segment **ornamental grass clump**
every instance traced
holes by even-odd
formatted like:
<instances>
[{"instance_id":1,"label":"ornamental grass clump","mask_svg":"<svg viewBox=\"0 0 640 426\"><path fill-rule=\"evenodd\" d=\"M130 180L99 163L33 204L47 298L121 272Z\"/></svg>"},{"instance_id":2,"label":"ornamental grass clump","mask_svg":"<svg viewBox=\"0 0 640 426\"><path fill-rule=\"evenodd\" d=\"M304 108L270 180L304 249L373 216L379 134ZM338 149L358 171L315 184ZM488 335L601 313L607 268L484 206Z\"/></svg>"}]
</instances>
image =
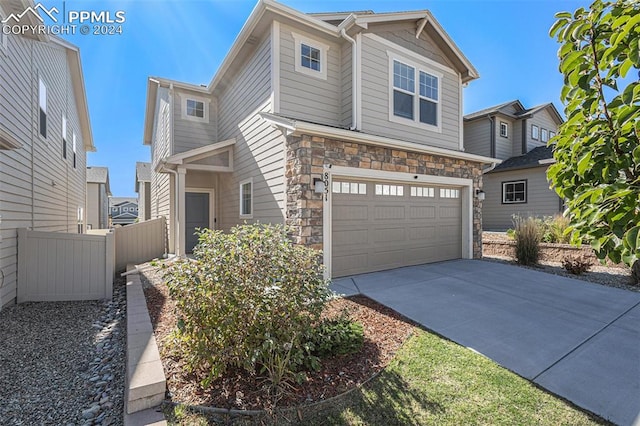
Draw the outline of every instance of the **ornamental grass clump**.
<instances>
[{"instance_id":1,"label":"ornamental grass clump","mask_svg":"<svg viewBox=\"0 0 640 426\"><path fill-rule=\"evenodd\" d=\"M167 275L170 295L175 299L179 321L174 336L174 348L190 370L200 378L204 387L229 370L239 369L265 377L268 389L278 396L297 379L302 366L318 364L306 337L320 320L320 315L329 297L328 282L323 279L323 271L319 252L303 246L293 244L284 226L256 224L233 227L229 233L213 230L200 230L198 244L194 250L194 258L177 261L170 268Z\"/></svg>"},{"instance_id":2,"label":"ornamental grass clump","mask_svg":"<svg viewBox=\"0 0 640 426\"><path fill-rule=\"evenodd\" d=\"M541 234L538 222L535 218L531 217L524 218L517 216L512 220L514 221L515 237L515 254L517 262L524 265L532 265L537 264L540 254L540 246Z\"/></svg>"}]
</instances>

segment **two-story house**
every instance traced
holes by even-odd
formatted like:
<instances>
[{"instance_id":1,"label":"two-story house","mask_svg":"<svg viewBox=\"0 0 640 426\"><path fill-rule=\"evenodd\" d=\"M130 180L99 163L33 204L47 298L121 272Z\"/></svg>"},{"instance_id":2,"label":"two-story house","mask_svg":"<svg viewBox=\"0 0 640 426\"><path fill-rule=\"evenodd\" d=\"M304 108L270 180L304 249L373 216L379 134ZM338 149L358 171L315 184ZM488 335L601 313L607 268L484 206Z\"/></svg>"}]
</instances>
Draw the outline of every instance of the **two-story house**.
<instances>
[{"instance_id":1,"label":"two-story house","mask_svg":"<svg viewBox=\"0 0 640 426\"><path fill-rule=\"evenodd\" d=\"M17 228L24 228L43 231L74 233L84 231L86 151L94 151L92 136L78 48L59 38L42 34L6 34L0 34L0 272L0 307L14 302L16 295L17 267ZM18 16L30 2L0 2L0 22L11 15ZM24 14L22 23L37 19L34 15Z\"/></svg>"},{"instance_id":2,"label":"two-story house","mask_svg":"<svg viewBox=\"0 0 640 426\"><path fill-rule=\"evenodd\" d=\"M209 85L203 86L154 77L149 78L143 143L152 147L151 217L167 216L171 250L180 256L191 251L196 243L194 229L206 227L224 230L245 222L276 223L290 225L295 242L322 250L328 275L335 277L450 259L481 257L481 214L476 192L481 188L482 167L498 160L465 152L463 145L462 86L478 77L475 69L429 11L386 13L361 12L306 14L271 0L259 1Z\"/></svg>"},{"instance_id":3,"label":"two-story house","mask_svg":"<svg viewBox=\"0 0 640 426\"><path fill-rule=\"evenodd\" d=\"M110 189L108 167L87 167L86 178L87 185L86 194L85 220L87 230L98 229L109 229L109 198L112 195Z\"/></svg>"},{"instance_id":4,"label":"two-story house","mask_svg":"<svg viewBox=\"0 0 640 426\"><path fill-rule=\"evenodd\" d=\"M464 117L464 131L465 147L468 152L499 158L504 161L495 167L486 169L483 179L485 198L482 208L483 226L484 230L504 230L513 227L513 215L541 217L562 214L565 204L550 186L546 176L547 167L554 161L552 147L547 144L556 134L563 119L552 102L527 109L517 100L509 102L469 114Z\"/></svg>"},{"instance_id":5,"label":"two-story house","mask_svg":"<svg viewBox=\"0 0 640 426\"><path fill-rule=\"evenodd\" d=\"M126 197L111 197L109 200L109 213L111 224L112 226L119 225L123 226L135 223L138 219L138 201L136 198Z\"/></svg>"},{"instance_id":6,"label":"two-story house","mask_svg":"<svg viewBox=\"0 0 640 426\"><path fill-rule=\"evenodd\" d=\"M136 162L135 181L135 191L138 195L138 218L139 222L145 221L151 219L151 164L144 162Z\"/></svg>"}]
</instances>

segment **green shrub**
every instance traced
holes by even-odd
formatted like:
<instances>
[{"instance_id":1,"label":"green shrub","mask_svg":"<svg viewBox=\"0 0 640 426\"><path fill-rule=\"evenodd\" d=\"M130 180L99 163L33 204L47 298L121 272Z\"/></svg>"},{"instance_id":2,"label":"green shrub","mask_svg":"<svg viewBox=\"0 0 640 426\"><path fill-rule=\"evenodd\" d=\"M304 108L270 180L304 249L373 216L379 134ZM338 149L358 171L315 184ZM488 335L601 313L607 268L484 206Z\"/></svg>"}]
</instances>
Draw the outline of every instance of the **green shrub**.
<instances>
[{"instance_id":1,"label":"green shrub","mask_svg":"<svg viewBox=\"0 0 640 426\"><path fill-rule=\"evenodd\" d=\"M541 236L538 222L535 218L531 217L524 218L517 216L514 219L514 226L516 238L515 241L515 253L517 262L524 265L532 265L538 263L540 252L540 247L539 247Z\"/></svg>"},{"instance_id":2,"label":"green shrub","mask_svg":"<svg viewBox=\"0 0 640 426\"><path fill-rule=\"evenodd\" d=\"M335 319L327 319L322 321L314 328L309 337L309 342L312 346L312 352L319 357L323 358L336 355L345 355L358 352L363 347L364 337L364 333L363 326L359 323L352 321L345 315Z\"/></svg>"},{"instance_id":3,"label":"green shrub","mask_svg":"<svg viewBox=\"0 0 640 426\"><path fill-rule=\"evenodd\" d=\"M573 258L569 257L565 257L562 262L563 268L572 274L576 275L580 275L585 272L589 270L593 264L591 260L585 256L580 256Z\"/></svg>"},{"instance_id":4,"label":"green shrub","mask_svg":"<svg viewBox=\"0 0 640 426\"><path fill-rule=\"evenodd\" d=\"M229 233L211 230L200 231L198 244L194 250L194 260L178 260L169 268L167 276L171 297L175 300L179 322L175 335L176 349L190 370L200 376L204 387L231 368L242 368L252 373L265 374L268 382L279 392L292 380L300 367L312 363L310 359L314 357L304 339L309 333L313 325L319 322L320 315L329 296L328 284L324 279L319 252L291 243L285 227L259 224L234 227Z\"/></svg>"},{"instance_id":5,"label":"green shrub","mask_svg":"<svg viewBox=\"0 0 640 426\"><path fill-rule=\"evenodd\" d=\"M548 216L538 220L541 234L541 240L546 243L559 243L568 244L570 241L571 235L568 231L569 223L569 219L561 215L554 216Z\"/></svg>"},{"instance_id":6,"label":"green shrub","mask_svg":"<svg viewBox=\"0 0 640 426\"><path fill-rule=\"evenodd\" d=\"M515 240L516 236L516 233L514 229L511 228L506 230L506 235L511 239Z\"/></svg>"}]
</instances>

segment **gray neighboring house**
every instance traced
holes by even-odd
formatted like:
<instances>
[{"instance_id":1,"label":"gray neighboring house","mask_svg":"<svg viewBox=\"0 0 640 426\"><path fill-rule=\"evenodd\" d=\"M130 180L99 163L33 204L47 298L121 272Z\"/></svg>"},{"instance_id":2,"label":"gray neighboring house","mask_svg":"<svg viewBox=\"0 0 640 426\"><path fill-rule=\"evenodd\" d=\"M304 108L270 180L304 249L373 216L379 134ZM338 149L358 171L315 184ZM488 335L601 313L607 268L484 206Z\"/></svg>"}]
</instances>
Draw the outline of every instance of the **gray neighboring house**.
<instances>
[{"instance_id":1,"label":"gray neighboring house","mask_svg":"<svg viewBox=\"0 0 640 426\"><path fill-rule=\"evenodd\" d=\"M111 194L109 182L109 173L107 167L99 167L92 166L87 167L86 178L87 185L86 206L86 230L97 229L109 229L109 198Z\"/></svg>"},{"instance_id":2,"label":"gray neighboring house","mask_svg":"<svg viewBox=\"0 0 640 426\"><path fill-rule=\"evenodd\" d=\"M547 147L548 141L554 137L563 119L553 104L549 103L526 109L518 100L514 100L464 116L464 131L465 147L468 152L495 157L504 161L500 164L485 170L483 180L485 199L482 204L483 228L487 230L503 231L513 226L512 219L513 215L532 216L551 216L563 213L564 205L560 197L552 190L546 177L547 168L553 161L552 147Z\"/></svg>"},{"instance_id":3,"label":"gray neighboring house","mask_svg":"<svg viewBox=\"0 0 640 426\"><path fill-rule=\"evenodd\" d=\"M156 77L148 78L143 144L151 147L152 169L151 192L151 217L168 217L170 251L182 256L196 245L195 228L209 227L225 231L238 224L259 222L290 225L294 242L322 250L327 276L335 277L449 259L481 257L481 214L476 192L482 185L482 168L499 160L465 152L463 144L462 108L463 85L479 77L475 69L429 11L375 13L371 11L316 14L306 14L271 0L259 1L209 85L192 84Z\"/></svg>"},{"instance_id":4,"label":"gray neighboring house","mask_svg":"<svg viewBox=\"0 0 640 426\"><path fill-rule=\"evenodd\" d=\"M150 163L142 162L137 162L136 165L135 191L138 195L138 218L140 222L152 219L151 218L151 182L152 176Z\"/></svg>"},{"instance_id":5,"label":"gray neighboring house","mask_svg":"<svg viewBox=\"0 0 640 426\"><path fill-rule=\"evenodd\" d=\"M15 302L17 285L17 229L24 228L41 231L71 233L83 232L85 219L84 214L86 187L86 152L95 150L92 137L79 50L73 45L57 37L38 34L17 35L0 33L0 284L0 307ZM0 22L11 15L18 16L34 2L22 1L2 1L0 5ZM20 20L21 25L37 25L40 20L33 14L24 14Z\"/></svg>"},{"instance_id":6,"label":"gray neighboring house","mask_svg":"<svg viewBox=\"0 0 640 426\"><path fill-rule=\"evenodd\" d=\"M109 213L111 224L112 226L119 225L129 225L137 222L138 218L138 201L136 198L128 197L110 197L109 202Z\"/></svg>"}]
</instances>

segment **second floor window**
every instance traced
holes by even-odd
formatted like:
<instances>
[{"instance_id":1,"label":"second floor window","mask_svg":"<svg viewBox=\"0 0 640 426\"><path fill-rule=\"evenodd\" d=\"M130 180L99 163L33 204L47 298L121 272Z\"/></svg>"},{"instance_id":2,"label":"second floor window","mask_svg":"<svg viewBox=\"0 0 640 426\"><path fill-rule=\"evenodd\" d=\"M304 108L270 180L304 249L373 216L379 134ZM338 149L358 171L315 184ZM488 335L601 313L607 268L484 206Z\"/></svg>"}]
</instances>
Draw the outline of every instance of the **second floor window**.
<instances>
[{"instance_id":1,"label":"second floor window","mask_svg":"<svg viewBox=\"0 0 640 426\"><path fill-rule=\"evenodd\" d=\"M75 169L77 165L76 145L76 136L75 132L73 132L72 137L72 141L73 159L73 168Z\"/></svg>"},{"instance_id":2,"label":"second floor window","mask_svg":"<svg viewBox=\"0 0 640 426\"><path fill-rule=\"evenodd\" d=\"M427 72L407 63L394 59L392 63L392 93L391 118L398 117L412 121L418 125L425 125L429 128L439 127L439 103L440 77L431 72Z\"/></svg>"},{"instance_id":3,"label":"second floor window","mask_svg":"<svg viewBox=\"0 0 640 426\"><path fill-rule=\"evenodd\" d=\"M536 125L532 125L531 129L532 139L534 140L538 140L539 138L539 127Z\"/></svg>"},{"instance_id":4,"label":"second floor window","mask_svg":"<svg viewBox=\"0 0 640 426\"><path fill-rule=\"evenodd\" d=\"M315 71L320 71L321 64L320 57L321 51L318 49L303 43L301 43L301 66L308 68Z\"/></svg>"},{"instance_id":5,"label":"second floor window","mask_svg":"<svg viewBox=\"0 0 640 426\"><path fill-rule=\"evenodd\" d=\"M195 117L200 118L204 118L204 102L199 101L191 99L187 99L186 112L187 116Z\"/></svg>"},{"instance_id":6,"label":"second floor window","mask_svg":"<svg viewBox=\"0 0 640 426\"><path fill-rule=\"evenodd\" d=\"M541 132L541 141L543 142L547 142L548 140L548 133L547 129L542 129Z\"/></svg>"},{"instance_id":7,"label":"second floor window","mask_svg":"<svg viewBox=\"0 0 640 426\"><path fill-rule=\"evenodd\" d=\"M47 138L47 88L45 84L42 79L39 79L39 131L43 138Z\"/></svg>"},{"instance_id":8,"label":"second floor window","mask_svg":"<svg viewBox=\"0 0 640 426\"><path fill-rule=\"evenodd\" d=\"M500 136L503 137L507 138L508 136L508 124L505 122L500 122Z\"/></svg>"},{"instance_id":9,"label":"second floor window","mask_svg":"<svg viewBox=\"0 0 640 426\"><path fill-rule=\"evenodd\" d=\"M189 95L182 94L180 95L181 101L181 118L185 120L208 123L209 121L209 103L207 99ZM168 126L168 105L166 111L166 123ZM163 116L165 115L164 104L163 106ZM161 131L167 132L166 128Z\"/></svg>"}]
</instances>

